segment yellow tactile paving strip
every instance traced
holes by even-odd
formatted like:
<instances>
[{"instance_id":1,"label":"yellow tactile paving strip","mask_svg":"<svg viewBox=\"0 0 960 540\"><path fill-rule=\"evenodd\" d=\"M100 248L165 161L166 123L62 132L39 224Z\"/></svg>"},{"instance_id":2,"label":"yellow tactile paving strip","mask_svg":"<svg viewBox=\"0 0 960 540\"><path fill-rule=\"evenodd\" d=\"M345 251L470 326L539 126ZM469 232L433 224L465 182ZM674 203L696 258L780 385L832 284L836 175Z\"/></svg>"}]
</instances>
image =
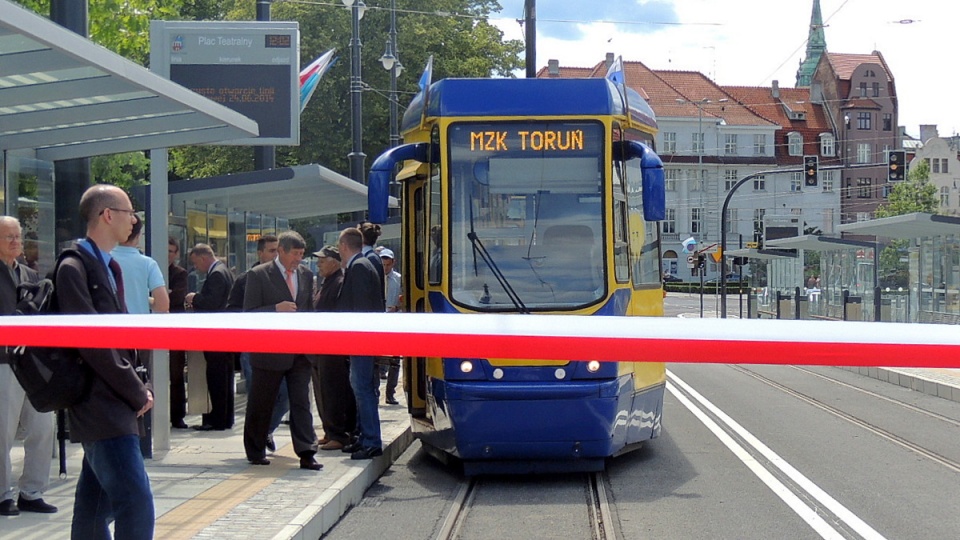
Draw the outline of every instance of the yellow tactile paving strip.
<instances>
[{"instance_id":1,"label":"yellow tactile paving strip","mask_svg":"<svg viewBox=\"0 0 960 540\"><path fill-rule=\"evenodd\" d=\"M229 477L213 487L157 518L155 525L155 537L167 540L180 540L192 538L236 507L269 486L278 478L286 474L294 466L298 466L299 462L291 444L286 444L270 457L271 466L250 466L242 472Z\"/></svg>"}]
</instances>

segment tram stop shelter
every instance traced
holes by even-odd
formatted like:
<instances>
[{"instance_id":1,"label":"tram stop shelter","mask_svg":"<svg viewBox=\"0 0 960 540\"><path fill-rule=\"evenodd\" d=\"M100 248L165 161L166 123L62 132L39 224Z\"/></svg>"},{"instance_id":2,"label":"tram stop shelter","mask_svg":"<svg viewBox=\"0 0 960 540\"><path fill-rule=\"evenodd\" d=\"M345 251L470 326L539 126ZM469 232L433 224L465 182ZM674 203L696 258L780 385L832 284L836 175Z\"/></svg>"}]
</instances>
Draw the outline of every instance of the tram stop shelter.
<instances>
[{"instance_id":1,"label":"tram stop shelter","mask_svg":"<svg viewBox=\"0 0 960 540\"><path fill-rule=\"evenodd\" d=\"M807 287L801 271L800 280L793 283L801 319L860 320L869 321L878 320L879 297L875 294L877 285L878 254L875 243L822 235L803 235L767 241L767 245L774 248L797 250L800 262L804 261L804 251L819 252L819 286Z\"/></svg>"},{"instance_id":2,"label":"tram stop shelter","mask_svg":"<svg viewBox=\"0 0 960 540\"><path fill-rule=\"evenodd\" d=\"M781 249L772 249L765 247L760 249L750 248L731 250L724 254L726 258L742 257L747 259L751 267L751 289L748 300L747 318L787 318L786 309L798 278L803 272L802 259L798 259L796 251ZM725 290L720 294L726 294Z\"/></svg>"},{"instance_id":3,"label":"tram stop shelter","mask_svg":"<svg viewBox=\"0 0 960 540\"><path fill-rule=\"evenodd\" d=\"M888 254L908 261L908 273L905 286L883 287L881 294L892 302L907 293L909 298L900 314L894 313L890 320L901 322L960 324L960 217L923 213L913 213L839 225L839 232L858 235L870 235L882 239Z\"/></svg>"}]
</instances>

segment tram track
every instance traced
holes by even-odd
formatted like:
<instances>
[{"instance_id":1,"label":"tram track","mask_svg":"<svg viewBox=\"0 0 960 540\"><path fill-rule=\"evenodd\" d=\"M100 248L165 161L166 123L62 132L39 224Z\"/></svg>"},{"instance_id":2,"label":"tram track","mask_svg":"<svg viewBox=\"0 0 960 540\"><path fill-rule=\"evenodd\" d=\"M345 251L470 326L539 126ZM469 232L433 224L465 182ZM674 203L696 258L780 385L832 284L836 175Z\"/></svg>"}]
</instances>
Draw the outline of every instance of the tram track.
<instances>
[{"instance_id":1,"label":"tram track","mask_svg":"<svg viewBox=\"0 0 960 540\"><path fill-rule=\"evenodd\" d=\"M758 381L841 419L846 421L952 471L960 473L960 462L928 449L897 434L842 410L823 401L793 389L745 367L737 365L729 365L733 369ZM905 407L912 411L925 414L929 416L956 426L960 426L960 422L897 400L893 400L867 390L859 389L837 380L833 382L859 390L867 394ZM828 380L831 378L799 368L800 370Z\"/></svg>"},{"instance_id":2,"label":"tram track","mask_svg":"<svg viewBox=\"0 0 960 540\"><path fill-rule=\"evenodd\" d=\"M454 540L462 538L466 530L467 523L475 504L479 492L485 488L492 489L497 487L498 480L481 477L473 477L462 483L436 537L436 540ZM591 473L580 476L585 480L582 485L585 496L592 540L612 540L616 538L613 515L610 509L610 503L602 473ZM533 483L526 486L533 490L542 489ZM535 537L536 531L531 534L523 536ZM521 531L513 531L521 535Z\"/></svg>"}]
</instances>

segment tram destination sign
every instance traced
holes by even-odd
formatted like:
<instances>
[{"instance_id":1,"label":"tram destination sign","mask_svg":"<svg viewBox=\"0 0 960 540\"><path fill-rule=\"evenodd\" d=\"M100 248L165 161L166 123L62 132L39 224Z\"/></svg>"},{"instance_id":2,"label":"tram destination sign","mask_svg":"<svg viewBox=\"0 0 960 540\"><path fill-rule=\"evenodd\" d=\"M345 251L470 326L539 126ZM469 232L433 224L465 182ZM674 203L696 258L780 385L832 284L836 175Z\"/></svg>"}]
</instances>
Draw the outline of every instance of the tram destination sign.
<instances>
[{"instance_id":1,"label":"tram destination sign","mask_svg":"<svg viewBox=\"0 0 960 540\"><path fill-rule=\"evenodd\" d=\"M259 122L260 137L219 143L233 145L299 145L299 24L291 22L231 21L227 22L151 21L151 49L163 53L151 55L153 71L209 99Z\"/></svg>"}]
</instances>

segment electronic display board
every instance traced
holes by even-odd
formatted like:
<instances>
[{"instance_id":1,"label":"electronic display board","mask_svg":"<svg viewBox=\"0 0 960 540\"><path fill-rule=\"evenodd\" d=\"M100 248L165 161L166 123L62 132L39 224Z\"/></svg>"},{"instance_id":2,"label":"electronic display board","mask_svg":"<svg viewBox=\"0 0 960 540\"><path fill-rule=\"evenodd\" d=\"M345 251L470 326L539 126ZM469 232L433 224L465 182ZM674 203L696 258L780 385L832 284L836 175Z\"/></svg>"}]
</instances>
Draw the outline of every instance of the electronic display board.
<instances>
[{"instance_id":1,"label":"electronic display board","mask_svg":"<svg viewBox=\"0 0 960 540\"><path fill-rule=\"evenodd\" d=\"M151 21L151 48L163 54L151 56L161 60L150 67L153 71L205 97L259 122L260 137L223 142L219 144L240 145L299 145L299 30L296 22L233 21L215 22Z\"/></svg>"}]
</instances>

